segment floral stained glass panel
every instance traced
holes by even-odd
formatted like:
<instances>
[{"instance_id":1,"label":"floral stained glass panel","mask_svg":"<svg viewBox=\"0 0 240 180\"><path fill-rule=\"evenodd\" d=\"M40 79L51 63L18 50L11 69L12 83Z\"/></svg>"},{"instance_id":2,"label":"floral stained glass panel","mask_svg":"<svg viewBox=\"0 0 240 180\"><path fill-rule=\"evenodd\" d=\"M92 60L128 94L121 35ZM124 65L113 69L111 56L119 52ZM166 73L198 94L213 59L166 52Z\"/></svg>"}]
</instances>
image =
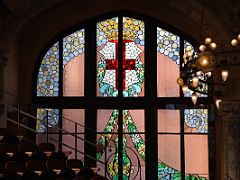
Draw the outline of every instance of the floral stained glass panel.
<instances>
[{"instance_id":1,"label":"floral stained glass panel","mask_svg":"<svg viewBox=\"0 0 240 180\"><path fill-rule=\"evenodd\" d=\"M75 32L63 38L63 95L66 96L84 96L84 61L85 39L84 29Z\"/></svg>"},{"instance_id":2,"label":"floral stained glass panel","mask_svg":"<svg viewBox=\"0 0 240 180\"><path fill-rule=\"evenodd\" d=\"M208 131L208 109L185 109L184 112L184 122L185 120L184 127L184 131L187 132L203 133L207 133Z\"/></svg>"},{"instance_id":3,"label":"floral stained glass panel","mask_svg":"<svg viewBox=\"0 0 240 180\"><path fill-rule=\"evenodd\" d=\"M38 108L37 111L37 119L36 128L37 132L41 132L42 133L46 131L46 127L48 123L48 127L54 127L58 124L59 120L59 109L46 109ZM47 120L48 118L48 122Z\"/></svg>"},{"instance_id":4,"label":"floral stained glass panel","mask_svg":"<svg viewBox=\"0 0 240 180\"><path fill-rule=\"evenodd\" d=\"M142 168L142 172L141 176L144 177L145 151L145 141L144 130L144 110L123 110L123 131L126 133L132 133L130 134L123 134L123 176L127 179L133 179L140 176L137 169ZM119 112L116 110L98 110L98 121L97 123L98 131L102 131L105 133L97 136L97 159L103 160L104 156L104 153L106 153L109 158L108 167L108 174L109 178L113 179L118 177L118 165L117 161L118 155L114 153L118 151L118 143L117 128L118 116ZM104 152L106 146L108 150L111 145L111 152ZM139 157L141 166L137 160Z\"/></svg>"},{"instance_id":5,"label":"floral stained glass panel","mask_svg":"<svg viewBox=\"0 0 240 180\"><path fill-rule=\"evenodd\" d=\"M40 68L38 73L37 90L37 96L58 96L59 94L59 49L59 43L57 42L49 49L42 60Z\"/></svg>"}]
</instances>

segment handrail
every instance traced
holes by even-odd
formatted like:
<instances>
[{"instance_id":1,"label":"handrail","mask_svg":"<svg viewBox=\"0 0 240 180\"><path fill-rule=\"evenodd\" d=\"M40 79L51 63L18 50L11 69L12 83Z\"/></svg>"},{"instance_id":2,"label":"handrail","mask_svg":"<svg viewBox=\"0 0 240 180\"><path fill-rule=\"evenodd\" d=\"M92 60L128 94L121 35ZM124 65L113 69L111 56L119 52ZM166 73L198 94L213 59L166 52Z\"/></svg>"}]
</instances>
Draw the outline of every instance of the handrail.
<instances>
[{"instance_id":1,"label":"handrail","mask_svg":"<svg viewBox=\"0 0 240 180\"><path fill-rule=\"evenodd\" d=\"M66 120L76 124L82 127L83 127L88 130L94 133L96 132L94 130L79 123L75 122L75 121L65 117L66 116L63 116L59 115L60 118L64 118ZM15 95L11 93L7 92L7 91L0 88L0 94L2 92L7 94L8 95L9 95L17 99L18 99L18 96ZM37 105L30 103L21 102L24 104L33 106L35 108L39 108ZM48 108L42 108L41 106L41 109L44 109L46 112Z\"/></svg>"},{"instance_id":2,"label":"handrail","mask_svg":"<svg viewBox=\"0 0 240 180\"><path fill-rule=\"evenodd\" d=\"M55 139L50 137L49 139L50 139L69 148L78 152L91 159L99 162L105 165L107 163L105 162L104 162L93 157L89 155L88 154L78 150L79 149L76 149L66 144ZM20 122L20 127L22 127L28 130L37 134L40 133L36 131L36 130L29 127L21 123ZM77 135L78 139L84 140L83 141L95 146L96 146L96 145L78 136ZM7 122L8 121L17 125L18 125L18 122L15 121L9 118L7 118ZM74 133L67 132L67 131L60 128L56 128L59 130L64 131L68 133L70 134L68 135L73 135Z\"/></svg>"},{"instance_id":3,"label":"handrail","mask_svg":"<svg viewBox=\"0 0 240 180\"><path fill-rule=\"evenodd\" d=\"M32 119L37 120L40 119L30 114L25 112L25 111L20 110L12 105L9 105L8 103L1 101L0 100L0 104L3 104L6 108L14 110L18 112L19 110L19 113L31 118ZM84 139L85 138L79 137L76 133L72 133L68 131L58 127L54 127L58 130L66 133L91 145L95 147L97 147L96 144L93 143ZM84 153L78 150L77 147L74 148L61 142L54 139L58 144L61 144L68 147L69 148L73 150L75 150L75 152L81 153L85 156L89 158L97 161L105 165L106 164L102 161L95 158L91 156L86 153ZM38 133L36 130L29 127L25 125L18 121L18 122L15 121L7 117L6 120L16 125L18 125L18 128L22 127L28 130L37 134ZM47 125L47 129L49 128ZM73 122L76 124L78 123ZM48 112L47 109L46 111ZM51 137L50 139L52 139ZM19 129L18 130L19 132Z\"/></svg>"},{"instance_id":4,"label":"handrail","mask_svg":"<svg viewBox=\"0 0 240 180\"><path fill-rule=\"evenodd\" d=\"M105 165L106 163L102 161L95 158L94 158L86 153L83 152L78 150L77 148L77 152L83 154L85 156L86 156L91 159L99 162ZM74 148L62 142L59 142L59 141L55 139L50 137L50 139L63 145L73 150L76 150Z\"/></svg>"}]
</instances>

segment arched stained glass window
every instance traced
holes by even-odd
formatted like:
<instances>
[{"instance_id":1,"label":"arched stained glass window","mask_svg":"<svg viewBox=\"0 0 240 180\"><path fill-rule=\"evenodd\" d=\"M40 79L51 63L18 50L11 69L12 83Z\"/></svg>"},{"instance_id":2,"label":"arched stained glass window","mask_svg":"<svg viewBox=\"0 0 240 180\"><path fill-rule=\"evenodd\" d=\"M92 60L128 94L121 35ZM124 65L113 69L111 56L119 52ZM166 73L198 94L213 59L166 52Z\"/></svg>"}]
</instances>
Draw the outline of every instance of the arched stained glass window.
<instances>
[{"instance_id":1,"label":"arched stained glass window","mask_svg":"<svg viewBox=\"0 0 240 180\"><path fill-rule=\"evenodd\" d=\"M37 96L55 96L55 97L59 95L59 50L59 43L57 42L50 48L42 60L38 75L37 88Z\"/></svg>"},{"instance_id":2,"label":"arched stained glass window","mask_svg":"<svg viewBox=\"0 0 240 180\"><path fill-rule=\"evenodd\" d=\"M95 161L96 166L100 168L99 174L104 175L111 179L117 179L121 177L125 179L147 179L151 174L150 164L155 161L155 175L160 179L166 180L187 179L195 178L200 179L209 179L208 143L209 125L209 102L206 94L199 94L204 104L193 106L190 97L191 93L190 89L185 98L176 80L179 76L185 48L189 46L194 50L193 45L189 42L177 31L171 32L166 26L162 27L160 22L147 21L150 18L143 18L116 15L109 18L104 18L81 25L84 29L74 30L59 37L52 45L42 58L37 74L36 102L40 105L36 113L39 120L36 125L37 132L46 133L46 125L51 129L62 128L68 132L77 133L82 138L96 145L95 151L88 151L89 145L83 141L77 141L68 134L57 134L57 131L51 130L52 134L56 133L56 137L69 147L62 145L60 149L74 152L69 146L74 147L77 143L77 148L83 152L87 152L99 161L107 161L107 173L104 172L105 165ZM78 153L77 158L83 159L87 165L90 161L86 156ZM150 147L147 142L153 138L148 135L152 133L155 139ZM155 48L155 54L149 55L153 48ZM153 124L153 129L149 129L149 124ZM199 87L207 89L207 85ZM156 66L149 66L152 62ZM156 90L151 89L156 86ZM93 130L94 135L90 134Z\"/></svg>"}]
</instances>

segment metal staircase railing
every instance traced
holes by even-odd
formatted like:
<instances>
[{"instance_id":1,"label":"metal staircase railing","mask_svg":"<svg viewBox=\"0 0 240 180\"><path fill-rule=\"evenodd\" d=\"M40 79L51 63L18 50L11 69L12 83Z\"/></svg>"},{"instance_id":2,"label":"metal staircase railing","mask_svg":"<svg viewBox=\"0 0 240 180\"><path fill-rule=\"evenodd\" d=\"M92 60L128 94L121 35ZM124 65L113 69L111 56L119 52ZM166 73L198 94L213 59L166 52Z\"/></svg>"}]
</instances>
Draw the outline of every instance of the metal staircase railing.
<instances>
[{"instance_id":1,"label":"metal staircase railing","mask_svg":"<svg viewBox=\"0 0 240 180\"><path fill-rule=\"evenodd\" d=\"M28 108L31 108L30 112L32 112L35 108L35 113L37 108L37 106L33 104L23 103L19 101L18 97L12 94L1 89L0 90L0 97L1 99L1 95L10 96L12 99L11 100L15 102L15 105L7 103L6 101L0 99L0 105L4 106L6 116L5 114L5 119L9 122L17 126L17 136L21 136L21 129L27 130L32 133L36 134L45 134L47 143L50 140L58 144L59 145L66 147L74 151L75 153L75 158L77 158L77 153L83 154L84 156L101 164L104 168L104 176L106 177L110 177L108 172L107 169L108 162L111 158L110 157L117 153L115 148L115 151L110 153L107 156L109 145L105 146L104 152L105 154L103 160L97 159L94 157L85 152L80 151L78 148L78 142L79 140L95 148L97 148L96 144L93 143L79 136L79 133L77 132L78 126L82 127L90 133L99 134L99 133L83 125L63 116L59 117L70 123L73 123L75 128L75 132L69 132L69 131L62 128L57 127L53 127L54 129L63 134L72 136L75 140L74 147L48 136L51 134L49 131L50 128L48 124L48 120L49 112L47 108L40 108L45 111L46 115L46 122L45 126L47 127L45 133L41 133L39 132L35 129L37 121L40 120L34 114L34 113L31 114L22 109L23 106L28 106ZM134 153L137 159L137 165L138 167L137 172L133 178L131 179L139 179L138 177L138 173L140 173L140 179L142 179L141 176L141 167L140 160L135 151L130 148L131 147L125 147L127 148ZM17 114L16 120L7 116L8 112L13 112ZM33 123L35 125L34 129L31 125L29 127L29 123ZM22 121L26 119L28 119L27 123ZM30 140L25 138L25 140L30 141L32 140Z\"/></svg>"}]
</instances>

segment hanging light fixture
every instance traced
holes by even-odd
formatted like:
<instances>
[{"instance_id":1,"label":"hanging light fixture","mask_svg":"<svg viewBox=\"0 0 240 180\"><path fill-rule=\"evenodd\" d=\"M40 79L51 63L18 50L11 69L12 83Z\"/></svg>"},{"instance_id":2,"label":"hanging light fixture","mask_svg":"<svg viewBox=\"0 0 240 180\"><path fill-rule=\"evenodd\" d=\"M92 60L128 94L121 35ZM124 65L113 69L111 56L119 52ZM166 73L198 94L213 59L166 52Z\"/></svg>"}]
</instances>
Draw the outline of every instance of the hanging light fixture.
<instances>
[{"instance_id":1,"label":"hanging light fixture","mask_svg":"<svg viewBox=\"0 0 240 180\"><path fill-rule=\"evenodd\" d=\"M199 83L199 79L198 76L194 76L192 79L192 83L194 88L196 88L197 87Z\"/></svg>"},{"instance_id":2,"label":"hanging light fixture","mask_svg":"<svg viewBox=\"0 0 240 180\"><path fill-rule=\"evenodd\" d=\"M222 99L218 98L215 100L215 102L216 106L218 110L219 110L221 102L222 102Z\"/></svg>"},{"instance_id":3,"label":"hanging light fixture","mask_svg":"<svg viewBox=\"0 0 240 180\"><path fill-rule=\"evenodd\" d=\"M197 103L198 95L194 92L191 97L192 101L194 105Z\"/></svg>"},{"instance_id":4,"label":"hanging light fixture","mask_svg":"<svg viewBox=\"0 0 240 180\"><path fill-rule=\"evenodd\" d=\"M182 86L182 91L185 97L189 89L193 92L191 96L193 104L197 104L197 99L199 94L208 94L208 89L207 82L208 84L208 79L212 77L213 73L212 72L215 68L219 68L226 67L229 63L229 59L227 62L225 59L218 60L223 57L221 56L226 53L233 52L230 50L220 52L216 50L218 46L211 37L207 37L204 39L204 43L199 46L196 51L190 46L186 46L185 52L183 56L183 62L180 74L180 76L177 80L178 84ZM234 48L240 44L240 34L236 35L238 36L231 40L231 44ZM222 79L224 82L228 79L229 71L225 68L221 72ZM204 10L203 8L202 23L202 27L204 22Z\"/></svg>"},{"instance_id":5,"label":"hanging light fixture","mask_svg":"<svg viewBox=\"0 0 240 180\"><path fill-rule=\"evenodd\" d=\"M184 85L183 84L182 89L184 96L186 96L188 89L189 91L188 85Z\"/></svg>"},{"instance_id":6,"label":"hanging light fixture","mask_svg":"<svg viewBox=\"0 0 240 180\"><path fill-rule=\"evenodd\" d=\"M221 72L223 81L226 81L228 78L228 74L229 74L227 69L223 69Z\"/></svg>"}]
</instances>

